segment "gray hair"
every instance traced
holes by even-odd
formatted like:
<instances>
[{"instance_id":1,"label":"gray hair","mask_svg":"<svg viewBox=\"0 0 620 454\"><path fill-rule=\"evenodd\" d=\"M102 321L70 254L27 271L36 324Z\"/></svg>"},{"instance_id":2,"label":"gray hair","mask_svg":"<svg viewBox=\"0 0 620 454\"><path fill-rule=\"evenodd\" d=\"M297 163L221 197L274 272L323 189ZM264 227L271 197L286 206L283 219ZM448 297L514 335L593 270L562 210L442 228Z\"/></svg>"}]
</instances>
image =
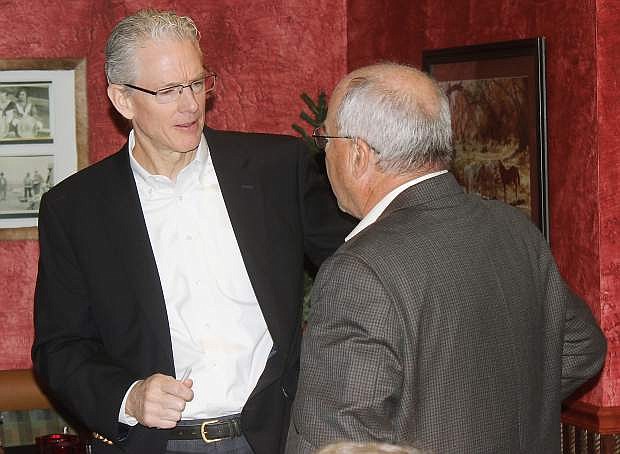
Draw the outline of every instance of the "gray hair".
<instances>
[{"instance_id":1,"label":"gray hair","mask_svg":"<svg viewBox=\"0 0 620 454\"><path fill-rule=\"evenodd\" d=\"M430 451L423 451L412 447L382 443L366 442L362 443L352 442L335 442L324 447L316 454L431 454Z\"/></svg>"},{"instance_id":2,"label":"gray hair","mask_svg":"<svg viewBox=\"0 0 620 454\"><path fill-rule=\"evenodd\" d=\"M134 83L136 78L135 51L149 39L156 40L165 39L188 40L194 43L200 52L199 40L200 34L193 20L187 16L180 16L170 11L160 11L152 9L145 9L123 19L114 27L108 39L105 51L105 72L109 83Z\"/></svg>"},{"instance_id":3,"label":"gray hair","mask_svg":"<svg viewBox=\"0 0 620 454\"><path fill-rule=\"evenodd\" d=\"M336 125L340 135L363 139L378 154L377 165L382 171L405 173L429 166L448 167L453 158L451 119L448 99L436 82L422 72L410 67L389 63L372 66L370 71L362 70L359 76L352 75L336 114ZM401 73L421 76L429 81L434 92L434 101L429 105L421 101L416 89L407 83L396 82L385 77L392 69Z\"/></svg>"}]
</instances>

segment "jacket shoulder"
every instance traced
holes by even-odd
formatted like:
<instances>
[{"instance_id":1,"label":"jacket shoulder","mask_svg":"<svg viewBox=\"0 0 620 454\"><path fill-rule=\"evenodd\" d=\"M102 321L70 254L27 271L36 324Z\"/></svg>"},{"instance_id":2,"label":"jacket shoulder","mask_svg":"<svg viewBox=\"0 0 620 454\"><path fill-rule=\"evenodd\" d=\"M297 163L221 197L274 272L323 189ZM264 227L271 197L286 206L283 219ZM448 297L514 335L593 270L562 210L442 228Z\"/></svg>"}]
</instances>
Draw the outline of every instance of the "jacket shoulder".
<instances>
[{"instance_id":1,"label":"jacket shoulder","mask_svg":"<svg viewBox=\"0 0 620 454\"><path fill-rule=\"evenodd\" d=\"M243 142L255 142L292 144L290 143L299 143L300 139L291 135L270 133L233 131L225 130L206 129L206 134L207 140L211 137L227 140Z\"/></svg>"},{"instance_id":2,"label":"jacket shoulder","mask_svg":"<svg viewBox=\"0 0 620 454\"><path fill-rule=\"evenodd\" d=\"M44 194L48 201L60 200L71 194L78 194L95 190L101 188L101 184L107 179L112 172L116 172L124 166L128 166L128 158L125 147L117 152L69 176L54 186Z\"/></svg>"},{"instance_id":3,"label":"jacket shoulder","mask_svg":"<svg viewBox=\"0 0 620 454\"><path fill-rule=\"evenodd\" d=\"M243 152L279 155L286 153L290 154L292 153L301 154L308 153L308 149L301 139L290 135L252 132L226 131L208 129L205 134L209 145L217 148L221 147L226 149L227 152L235 150Z\"/></svg>"}]
</instances>

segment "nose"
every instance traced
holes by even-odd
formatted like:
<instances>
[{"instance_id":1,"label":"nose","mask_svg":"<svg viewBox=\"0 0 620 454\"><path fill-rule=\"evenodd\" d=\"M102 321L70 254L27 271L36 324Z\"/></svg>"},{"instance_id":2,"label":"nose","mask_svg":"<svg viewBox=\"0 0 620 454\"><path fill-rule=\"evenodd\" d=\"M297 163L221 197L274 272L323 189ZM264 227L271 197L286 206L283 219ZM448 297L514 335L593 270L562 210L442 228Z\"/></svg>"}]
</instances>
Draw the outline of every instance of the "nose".
<instances>
[{"instance_id":1,"label":"nose","mask_svg":"<svg viewBox=\"0 0 620 454\"><path fill-rule=\"evenodd\" d=\"M182 112L196 112L199 108L199 99L200 95L196 96L190 87L184 87L178 101L178 110Z\"/></svg>"}]
</instances>

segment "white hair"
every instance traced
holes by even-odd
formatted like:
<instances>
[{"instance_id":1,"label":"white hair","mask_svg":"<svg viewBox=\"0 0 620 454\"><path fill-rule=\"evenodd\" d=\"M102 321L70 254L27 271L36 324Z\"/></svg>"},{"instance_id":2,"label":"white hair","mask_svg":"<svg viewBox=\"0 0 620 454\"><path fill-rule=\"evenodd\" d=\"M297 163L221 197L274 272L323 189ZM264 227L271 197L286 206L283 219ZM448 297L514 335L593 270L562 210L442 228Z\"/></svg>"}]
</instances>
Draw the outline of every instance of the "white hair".
<instances>
[{"instance_id":1,"label":"white hair","mask_svg":"<svg viewBox=\"0 0 620 454\"><path fill-rule=\"evenodd\" d=\"M170 11L160 11L152 9L145 9L123 19L114 27L108 39L105 51L105 71L109 83L134 83L136 76L136 70L135 51L149 39L155 40L164 39L188 40L194 43L200 52L199 44L200 34L193 20L187 16L179 16L175 13Z\"/></svg>"},{"instance_id":2,"label":"white hair","mask_svg":"<svg viewBox=\"0 0 620 454\"><path fill-rule=\"evenodd\" d=\"M347 86L336 115L336 125L340 135L362 139L368 143L378 155L377 166L384 171L402 173L428 166L436 166L447 167L453 159L451 120L449 102L446 96L437 84L427 75L413 68L391 63L383 63L372 67L369 71L362 70L358 76L353 75ZM415 86L409 83L395 82L387 78L391 70L395 70L399 73L421 76L429 82L434 91L432 103L422 102Z\"/></svg>"}]
</instances>

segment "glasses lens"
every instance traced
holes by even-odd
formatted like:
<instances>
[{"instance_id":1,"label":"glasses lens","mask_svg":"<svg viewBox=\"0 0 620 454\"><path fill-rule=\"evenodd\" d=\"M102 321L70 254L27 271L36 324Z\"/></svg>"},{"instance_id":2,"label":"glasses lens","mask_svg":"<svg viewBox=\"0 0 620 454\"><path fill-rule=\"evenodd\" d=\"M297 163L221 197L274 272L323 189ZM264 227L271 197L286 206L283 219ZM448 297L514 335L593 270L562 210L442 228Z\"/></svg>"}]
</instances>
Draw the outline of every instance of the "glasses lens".
<instances>
[{"instance_id":1,"label":"glasses lens","mask_svg":"<svg viewBox=\"0 0 620 454\"><path fill-rule=\"evenodd\" d=\"M205 79L194 80L190 85L190 87L193 93L197 94L203 92L205 89Z\"/></svg>"},{"instance_id":2,"label":"glasses lens","mask_svg":"<svg viewBox=\"0 0 620 454\"><path fill-rule=\"evenodd\" d=\"M162 104L169 103L176 101L180 96L183 90L183 86L180 85L158 90L155 96L157 102Z\"/></svg>"}]
</instances>

